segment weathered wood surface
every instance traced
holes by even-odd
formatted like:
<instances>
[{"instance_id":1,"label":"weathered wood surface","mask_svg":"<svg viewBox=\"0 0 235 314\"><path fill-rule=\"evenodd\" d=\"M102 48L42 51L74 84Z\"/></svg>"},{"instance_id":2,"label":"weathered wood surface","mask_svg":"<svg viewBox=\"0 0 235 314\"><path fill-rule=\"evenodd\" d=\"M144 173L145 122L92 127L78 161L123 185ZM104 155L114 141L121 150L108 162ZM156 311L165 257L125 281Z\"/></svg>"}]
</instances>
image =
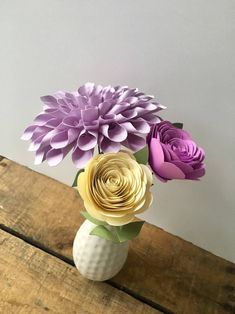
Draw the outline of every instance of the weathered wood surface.
<instances>
[{"instance_id":1,"label":"weathered wood surface","mask_svg":"<svg viewBox=\"0 0 235 314\"><path fill-rule=\"evenodd\" d=\"M20 239L0 229L0 313L6 314L29 313L55 313L68 314L77 313L118 314L123 313L156 314L160 312L137 300L125 293L108 285L107 283L97 283L86 280L79 275L75 268L70 265L47 253L26 243Z\"/></svg>"},{"instance_id":2,"label":"weathered wood surface","mask_svg":"<svg viewBox=\"0 0 235 314\"><path fill-rule=\"evenodd\" d=\"M146 223L139 237L132 241L127 262L124 268L116 277L112 279L111 283L140 298L144 298L148 302L154 306L160 305L162 310L166 312L189 314L210 314L235 313L235 265L204 250L190 243L168 233L152 225ZM16 232L39 245L47 248L67 259L72 260L71 249L74 236L82 221L79 211L84 208L82 202L75 190L50 178L46 177L18 164L3 158L0 164L0 224Z\"/></svg>"}]
</instances>

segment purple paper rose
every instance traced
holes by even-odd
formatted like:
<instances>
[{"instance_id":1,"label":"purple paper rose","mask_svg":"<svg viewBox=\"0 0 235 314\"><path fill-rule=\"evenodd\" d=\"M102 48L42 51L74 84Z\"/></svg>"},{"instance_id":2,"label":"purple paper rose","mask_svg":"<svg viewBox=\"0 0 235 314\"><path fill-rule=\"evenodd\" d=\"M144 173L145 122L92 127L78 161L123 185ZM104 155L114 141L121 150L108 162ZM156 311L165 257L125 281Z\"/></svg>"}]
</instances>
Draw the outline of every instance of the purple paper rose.
<instances>
[{"instance_id":1,"label":"purple paper rose","mask_svg":"<svg viewBox=\"0 0 235 314\"><path fill-rule=\"evenodd\" d=\"M205 154L202 148L198 147L189 134L184 130L178 128L168 121L163 121L152 126L150 132L147 137L147 141L149 149L149 164L155 174L161 181L166 182L167 180L178 179L184 179L197 180L205 174L205 166L203 162L205 157Z\"/></svg>"}]
</instances>

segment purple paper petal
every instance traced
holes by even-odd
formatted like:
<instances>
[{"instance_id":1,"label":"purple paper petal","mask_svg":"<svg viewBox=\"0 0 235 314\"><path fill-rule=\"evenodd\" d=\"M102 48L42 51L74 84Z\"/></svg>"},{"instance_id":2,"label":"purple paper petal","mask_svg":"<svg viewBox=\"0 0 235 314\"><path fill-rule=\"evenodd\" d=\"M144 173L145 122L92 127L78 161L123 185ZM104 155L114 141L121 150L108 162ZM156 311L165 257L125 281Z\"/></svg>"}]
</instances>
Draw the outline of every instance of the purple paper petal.
<instances>
[{"instance_id":1,"label":"purple paper petal","mask_svg":"<svg viewBox=\"0 0 235 314\"><path fill-rule=\"evenodd\" d=\"M131 108L133 109L129 109L124 111L118 115L119 118L119 116L128 120L130 120L136 117L137 117L137 112L135 108Z\"/></svg>"},{"instance_id":2,"label":"purple paper petal","mask_svg":"<svg viewBox=\"0 0 235 314\"><path fill-rule=\"evenodd\" d=\"M91 157L92 159L93 154L93 150L85 151L80 150L78 147L77 147L72 154L72 160L76 167L82 169L80 168L84 168L87 163L88 162Z\"/></svg>"},{"instance_id":3,"label":"purple paper petal","mask_svg":"<svg viewBox=\"0 0 235 314\"><path fill-rule=\"evenodd\" d=\"M55 128L61 124L62 120L63 119L57 118L53 118L51 119L44 125L51 128Z\"/></svg>"},{"instance_id":4,"label":"purple paper petal","mask_svg":"<svg viewBox=\"0 0 235 314\"><path fill-rule=\"evenodd\" d=\"M36 151L35 156L34 164L37 165L41 164L46 158L46 156L47 152L51 149L49 145L48 147L44 147Z\"/></svg>"},{"instance_id":5,"label":"purple paper petal","mask_svg":"<svg viewBox=\"0 0 235 314\"><path fill-rule=\"evenodd\" d=\"M161 165L164 161L164 155L162 147L158 139L152 138L150 144L150 154L153 158L153 164L150 166L154 168L154 169Z\"/></svg>"},{"instance_id":6,"label":"purple paper petal","mask_svg":"<svg viewBox=\"0 0 235 314\"><path fill-rule=\"evenodd\" d=\"M98 119L99 115L98 112L98 108L87 108L89 109L85 109L81 111L81 118L82 118L84 122L91 122Z\"/></svg>"},{"instance_id":7,"label":"purple paper petal","mask_svg":"<svg viewBox=\"0 0 235 314\"><path fill-rule=\"evenodd\" d=\"M138 101L138 97L127 97L125 100L125 102L132 104L136 103Z\"/></svg>"},{"instance_id":8,"label":"purple paper petal","mask_svg":"<svg viewBox=\"0 0 235 314\"><path fill-rule=\"evenodd\" d=\"M89 97L93 90L95 86L94 83L89 83L91 82L87 83L79 88L78 91L80 95Z\"/></svg>"},{"instance_id":9,"label":"purple paper petal","mask_svg":"<svg viewBox=\"0 0 235 314\"><path fill-rule=\"evenodd\" d=\"M24 132L22 136L21 137L22 140L27 140L31 139L31 138L33 134L33 133L38 126L36 125L32 125L28 127L27 127Z\"/></svg>"},{"instance_id":10,"label":"purple paper petal","mask_svg":"<svg viewBox=\"0 0 235 314\"><path fill-rule=\"evenodd\" d=\"M62 149L54 149L52 148L46 155L46 159L49 165L51 166L55 166L57 165L63 160L64 156Z\"/></svg>"},{"instance_id":11,"label":"purple paper petal","mask_svg":"<svg viewBox=\"0 0 235 314\"><path fill-rule=\"evenodd\" d=\"M79 125L79 119L75 116L67 116L69 117L64 118L62 123L66 126L70 127L70 128L74 127L78 127Z\"/></svg>"},{"instance_id":12,"label":"purple paper petal","mask_svg":"<svg viewBox=\"0 0 235 314\"><path fill-rule=\"evenodd\" d=\"M157 170L158 175L164 178L169 179L185 179L185 175L183 171L179 168L173 164L171 163L165 162L159 166Z\"/></svg>"},{"instance_id":13,"label":"purple paper petal","mask_svg":"<svg viewBox=\"0 0 235 314\"><path fill-rule=\"evenodd\" d=\"M101 150L105 153L109 153L112 152L114 153L119 151L121 146L121 144L116 142L114 142L110 140L106 137L104 137L100 144L100 146Z\"/></svg>"},{"instance_id":14,"label":"purple paper petal","mask_svg":"<svg viewBox=\"0 0 235 314\"><path fill-rule=\"evenodd\" d=\"M115 120L116 122L116 116L113 114L106 114L99 118L99 122L100 126L105 125L107 125L113 123ZM101 128L102 130L102 127Z\"/></svg>"},{"instance_id":15,"label":"purple paper petal","mask_svg":"<svg viewBox=\"0 0 235 314\"><path fill-rule=\"evenodd\" d=\"M200 177L204 176L206 171L205 170L204 166L203 168L197 169L193 171L192 172L187 174L186 177L187 179L196 180Z\"/></svg>"},{"instance_id":16,"label":"purple paper petal","mask_svg":"<svg viewBox=\"0 0 235 314\"><path fill-rule=\"evenodd\" d=\"M54 96L48 95L44 96L43 96L40 98L43 103L50 107L56 107L57 105L57 100Z\"/></svg>"},{"instance_id":17,"label":"purple paper petal","mask_svg":"<svg viewBox=\"0 0 235 314\"><path fill-rule=\"evenodd\" d=\"M92 95L89 100L89 102L90 106L97 107L98 107L98 106L100 102L100 97L96 95Z\"/></svg>"},{"instance_id":18,"label":"purple paper petal","mask_svg":"<svg viewBox=\"0 0 235 314\"><path fill-rule=\"evenodd\" d=\"M44 126L37 126L33 133L31 137L31 141L35 141L38 137L42 135L46 135L49 132L51 132L51 128Z\"/></svg>"},{"instance_id":19,"label":"purple paper petal","mask_svg":"<svg viewBox=\"0 0 235 314\"><path fill-rule=\"evenodd\" d=\"M189 173L193 171L193 168L188 164L184 163L180 161L172 161L172 163L180 169L187 175Z\"/></svg>"},{"instance_id":20,"label":"purple paper petal","mask_svg":"<svg viewBox=\"0 0 235 314\"><path fill-rule=\"evenodd\" d=\"M87 130L85 131L89 131L96 132L97 133L99 129L99 122L97 121L93 121L88 123L84 122L83 128L84 126L84 131Z\"/></svg>"},{"instance_id":21,"label":"purple paper petal","mask_svg":"<svg viewBox=\"0 0 235 314\"><path fill-rule=\"evenodd\" d=\"M42 113L43 114L39 114L34 120L34 121L37 125L41 126L45 125L48 121L52 119L54 117L50 114Z\"/></svg>"},{"instance_id":22,"label":"purple paper petal","mask_svg":"<svg viewBox=\"0 0 235 314\"><path fill-rule=\"evenodd\" d=\"M50 143L52 147L56 149L63 148L67 146L71 143L77 139L78 133L79 133L77 129L70 129L61 132L57 134L52 137Z\"/></svg>"},{"instance_id":23,"label":"purple paper petal","mask_svg":"<svg viewBox=\"0 0 235 314\"><path fill-rule=\"evenodd\" d=\"M79 95L77 98L77 102L78 106L82 109L85 109L88 104L87 97L81 96Z\"/></svg>"},{"instance_id":24,"label":"purple paper petal","mask_svg":"<svg viewBox=\"0 0 235 314\"><path fill-rule=\"evenodd\" d=\"M61 149L50 149L46 155L46 159L49 165L51 166L55 166L59 164L66 156L73 146L72 144L71 144L66 147Z\"/></svg>"},{"instance_id":25,"label":"purple paper petal","mask_svg":"<svg viewBox=\"0 0 235 314\"><path fill-rule=\"evenodd\" d=\"M82 133L81 133L77 141L77 145L79 149L83 151L87 151L93 149L97 144L97 137L98 137L97 133L93 132L84 132Z\"/></svg>"},{"instance_id":26,"label":"purple paper petal","mask_svg":"<svg viewBox=\"0 0 235 314\"><path fill-rule=\"evenodd\" d=\"M119 143L125 140L126 139L128 134L125 128L118 124L114 123L109 126L108 135L109 139L115 142L119 142Z\"/></svg>"},{"instance_id":27,"label":"purple paper petal","mask_svg":"<svg viewBox=\"0 0 235 314\"><path fill-rule=\"evenodd\" d=\"M98 107L99 107L99 114L102 116L106 114L108 112L111 107L112 109L113 104L110 102L105 101L105 102L100 103Z\"/></svg>"},{"instance_id":28,"label":"purple paper petal","mask_svg":"<svg viewBox=\"0 0 235 314\"><path fill-rule=\"evenodd\" d=\"M143 138L135 134L129 133L127 139L123 142L121 143L125 146L135 152L143 148L146 144L146 140Z\"/></svg>"},{"instance_id":29,"label":"purple paper petal","mask_svg":"<svg viewBox=\"0 0 235 314\"><path fill-rule=\"evenodd\" d=\"M113 108L110 111L109 109L109 114L114 114L116 115L122 112L131 106L130 105L129 103L120 103L122 104L117 104L111 107Z\"/></svg>"},{"instance_id":30,"label":"purple paper petal","mask_svg":"<svg viewBox=\"0 0 235 314\"><path fill-rule=\"evenodd\" d=\"M45 132L36 137L34 141L32 141L28 149L30 151L35 151L39 149L49 145L50 143L51 136L53 136L57 133L56 132L55 130L51 130L50 132L46 133Z\"/></svg>"},{"instance_id":31,"label":"purple paper petal","mask_svg":"<svg viewBox=\"0 0 235 314\"><path fill-rule=\"evenodd\" d=\"M127 138L127 134L128 134L125 128L120 125L116 123L113 123L109 125L103 125L101 129L102 133L112 141L115 142L119 142L119 143L123 141Z\"/></svg>"},{"instance_id":32,"label":"purple paper petal","mask_svg":"<svg viewBox=\"0 0 235 314\"><path fill-rule=\"evenodd\" d=\"M136 119L138 120L134 120L131 122L125 122L121 124L128 132L133 133L147 134L150 130L148 123L140 119Z\"/></svg>"}]
</instances>

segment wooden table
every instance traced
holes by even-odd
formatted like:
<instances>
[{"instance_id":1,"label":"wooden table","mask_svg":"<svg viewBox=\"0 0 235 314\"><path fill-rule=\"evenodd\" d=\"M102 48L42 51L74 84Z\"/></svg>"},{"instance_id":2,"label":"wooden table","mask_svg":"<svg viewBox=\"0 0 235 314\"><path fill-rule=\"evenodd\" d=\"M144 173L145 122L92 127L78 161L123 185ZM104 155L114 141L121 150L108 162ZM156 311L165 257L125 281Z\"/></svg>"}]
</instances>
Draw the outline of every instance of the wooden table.
<instances>
[{"instance_id":1,"label":"wooden table","mask_svg":"<svg viewBox=\"0 0 235 314\"><path fill-rule=\"evenodd\" d=\"M219 314L235 313L235 265L157 227L147 223L143 227L141 234L135 239L131 241L130 249L127 261L123 269L117 276L105 283L92 282L83 278L78 272L74 266L72 258L72 243L76 232L83 220L79 212L83 208L83 203L76 190L5 158L0 156L0 313L6 314L17 313L80 313L115 313L119 314L132 313L144 313Z\"/></svg>"}]
</instances>

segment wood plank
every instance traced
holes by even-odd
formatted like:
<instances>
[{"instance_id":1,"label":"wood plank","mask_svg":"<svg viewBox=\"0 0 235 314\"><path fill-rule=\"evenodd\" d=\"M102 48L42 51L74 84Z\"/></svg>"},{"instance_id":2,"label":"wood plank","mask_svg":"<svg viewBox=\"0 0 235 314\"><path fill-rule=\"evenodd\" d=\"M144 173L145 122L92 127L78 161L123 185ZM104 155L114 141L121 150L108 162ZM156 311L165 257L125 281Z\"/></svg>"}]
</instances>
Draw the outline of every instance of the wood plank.
<instances>
[{"instance_id":1,"label":"wood plank","mask_svg":"<svg viewBox=\"0 0 235 314\"><path fill-rule=\"evenodd\" d=\"M22 313L26 314L37 313L79 313L105 313L116 314L125 313L156 314L160 312L141 302L133 298L127 294L104 283L100 283L89 281L80 276L74 267L28 244L22 240L0 229L0 312L10 314Z\"/></svg>"},{"instance_id":2,"label":"wood plank","mask_svg":"<svg viewBox=\"0 0 235 314\"><path fill-rule=\"evenodd\" d=\"M159 307L166 312L192 314L205 313L210 314L235 313L235 268L234 264L216 256L190 243L168 233L150 224L146 223L139 237L132 241L127 262L122 271L114 278L110 282L131 294L141 297L156 306L161 305ZM75 190L67 186L4 158L0 163L0 223L5 227L9 228L70 260L72 259L71 250L73 239L82 219L79 212L83 207L82 201Z\"/></svg>"}]
</instances>

